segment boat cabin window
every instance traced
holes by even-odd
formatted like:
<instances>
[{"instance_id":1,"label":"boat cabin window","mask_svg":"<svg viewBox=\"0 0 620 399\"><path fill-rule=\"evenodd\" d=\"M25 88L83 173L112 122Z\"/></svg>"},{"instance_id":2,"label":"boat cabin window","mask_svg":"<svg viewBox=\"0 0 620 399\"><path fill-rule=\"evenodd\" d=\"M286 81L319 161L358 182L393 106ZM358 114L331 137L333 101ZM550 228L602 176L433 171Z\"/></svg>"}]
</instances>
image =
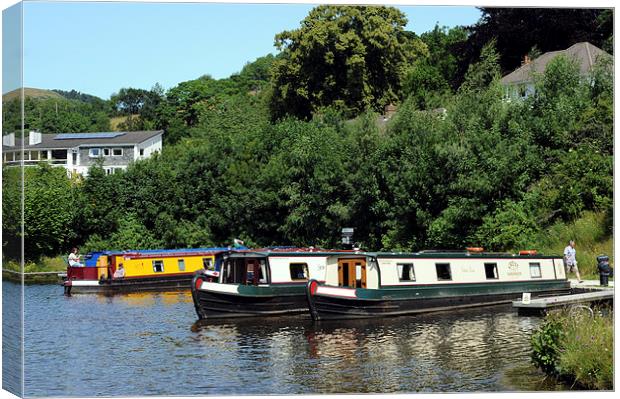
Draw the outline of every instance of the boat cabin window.
<instances>
[{"instance_id":1,"label":"boat cabin window","mask_svg":"<svg viewBox=\"0 0 620 399\"><path fill-rule=\"evenodd\" d=\"M153 271L156 272L162 272L164 271L164 267L163 260L153 260L152 265L153 263Z\"/></svg>"},{"instance_id":2,"label":"boat cabin window","mask_svg":"<svg viewBox=\"0 0 620 399\"><path fill-rule=\"evenodd\" d=\"M409 263L403 264L398 263L397 266L399 281L416 281L415 276L415 274L413 264Z\"/></svg>"},{"instance_id":3,"label":"boat cabin window","mask_svg":"<svg viewBox=\"0 0 620 399\"><path fill-rule=\"evenodd\" d=\"M290 272L291 280L307 280L308 278L308 267L307 263L290 263Z\"/></svg>"},{"instance_id":4,"label":"boat cabin window","mask_svg":"<svg viewBox=\"0 0 620 399\"><path fill-rule=\"evenodd\" d=\"M541 272L540 263L530 263L530 274L532 278L541 278L542 276Z\"/></svg>"},{"instance_id":5,"label":"boat cabin window","mask_svg":"<svg viewBox=\"0 0 620 399\"><path fill-rule=\"evenodd\" d=\"M185 271L185 263L184 259L179 259L178 262L178 267L179 271Z\"/></svg>"},{"instance_id":6,"label":"boat cabin window","mask_svg":"<svg viewBox=\"0 0 620 399\"><path fill-rule=\"evenodd\" d=\"M228 259L224 261L222 268L222 282L225 283L234 284L255 285L263 283L267 283L267 270L266 261L263 259L251 259L240 258L236 259Z\"/></svg>"},{"instance_id":7,"label":"boat cabin window","mask_svg":"<svg viewBox=\"0 0 620 399\"><path fill-rule=\"evenodd\" d=\"M436 267L437 279L440 280L452 280L451 272L451 268L449 263L436 263Z\"/></svg>"},{"instance_id":8,"label":"boat cabin window","mask_svg":"<svg viewBox=\"0 0 620 399\"><path fill-rule=\"evenodd\" d=\"M214 271L215 269L215 267L211 258L203 258L203 268L206 270L210 271Z\"/></svg>"},{"instance_id":9,"label":"boat cabin window","mask_svg":"<svg viewBox=\"0 0 620 399\"><path fill-rule=\"evenodd\" d=\"M485 270L486 278L489 279L498 279L497 263L485 263L484 266L485 266Z\"/></svg>"}]
</instances>

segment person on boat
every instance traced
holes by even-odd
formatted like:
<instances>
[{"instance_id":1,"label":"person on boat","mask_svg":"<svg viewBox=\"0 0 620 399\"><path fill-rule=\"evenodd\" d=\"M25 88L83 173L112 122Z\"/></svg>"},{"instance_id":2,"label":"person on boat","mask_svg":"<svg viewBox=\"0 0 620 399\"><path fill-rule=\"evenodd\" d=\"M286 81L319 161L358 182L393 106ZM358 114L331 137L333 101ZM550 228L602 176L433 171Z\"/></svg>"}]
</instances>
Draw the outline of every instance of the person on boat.
<instances>
[{"instance_id":1,"label":"person on boat","mask_svg":"<svg viewBox=\"0 0 620 399\"><path fill-rule=\"evenodd\" d=\"M122 263L121 263L116 271L114 272L113 277L115 279L121 279L125 277L125 271Z\"/></svg>"},{"instance_id":2,"label":"person on boat","mask_svg":"<svg viewBox=\"0 0 620 399\"><path fill-rule=\"evenodd\" d=\"M81 255L79 255L79 249L76 247L74 247L68 257L68 260L69 266L74 267L82 267L85 265L81 263L80 264L80 259Z\"/></svg>"},{"instance_id":3,"label":"person on boat","mask_svg":"<svg viewBox=\"0 0 620 399\"><path fill-rule=\"evenodd\" d=\"M574 272L579 282L582 283L583 281L580 276L577 264L576 257L575 243L574 240L570 240L568 246L564 250L564 261L566 269L566 274Z\"/></svg>"}]
</instances>

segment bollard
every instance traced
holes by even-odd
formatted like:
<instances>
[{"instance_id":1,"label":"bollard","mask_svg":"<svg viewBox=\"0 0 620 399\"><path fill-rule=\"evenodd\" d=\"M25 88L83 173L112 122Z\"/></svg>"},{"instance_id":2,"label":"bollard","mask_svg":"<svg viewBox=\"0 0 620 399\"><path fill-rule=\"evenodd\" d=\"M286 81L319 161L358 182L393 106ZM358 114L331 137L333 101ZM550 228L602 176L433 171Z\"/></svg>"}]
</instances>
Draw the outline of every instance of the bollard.
<instances>
[{"instance_id":1,"label":"bollard","mask_svg":"<svg viewBox=\"0 0 620 399\"><path fill-rule=\"evenodd\" d=\"M608 286L608 282L610 274L612 273L611 268L609 264L609 257L606 255L598 255L597 258L598 268L600 280L600 286Z\"/></svg>"}]
</instances>

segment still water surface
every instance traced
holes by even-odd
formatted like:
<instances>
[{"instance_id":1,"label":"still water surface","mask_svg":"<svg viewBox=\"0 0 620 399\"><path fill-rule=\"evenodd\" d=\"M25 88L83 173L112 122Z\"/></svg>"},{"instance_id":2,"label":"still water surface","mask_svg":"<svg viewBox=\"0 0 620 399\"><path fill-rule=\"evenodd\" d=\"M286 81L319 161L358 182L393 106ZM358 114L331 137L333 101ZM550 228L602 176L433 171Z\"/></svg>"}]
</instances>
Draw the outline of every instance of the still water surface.
<instances>
[{"instance_id":1,"label":"still water surface","mask_svg":"<svg viewBox=\"0 0 620 399\"><path fill-rule=\"evenodd\" d=\"M313 324L308 316L270 318L210 323L198 322L189 291L126 294L108 297L94 294L63 297L61 287L54 285L32 285L25 288L25 396L86 396L292 394L368 392L372 393L517 391L559 388L539 385L543 377L528 366L530 354L529 338L542 319L536 317L520 317L508 306L408 317Z\"/></svg>"}]
</instances>

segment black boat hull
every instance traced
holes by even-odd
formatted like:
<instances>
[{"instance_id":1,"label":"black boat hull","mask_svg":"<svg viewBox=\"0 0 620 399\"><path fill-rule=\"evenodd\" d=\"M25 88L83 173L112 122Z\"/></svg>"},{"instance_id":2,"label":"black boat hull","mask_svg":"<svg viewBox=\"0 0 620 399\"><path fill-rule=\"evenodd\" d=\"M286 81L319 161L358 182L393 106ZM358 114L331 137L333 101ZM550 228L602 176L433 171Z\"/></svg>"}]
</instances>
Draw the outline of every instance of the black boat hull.
<instances>
[{"instance_id":1,"label":"black boat hull","mask_svg":"<svg viewBox=\"0 0 620 399\"><path fill-rule=\"evenodd\" d=\"M491 293L462 295L441 295L429 297L417 297L391 298L387 297L373 298L346 297L315 294L311 292L312 281L308 283L307 298L311 315L314 320L335 320L401 316L430 312L447 311L464 308L498 305L521 299L523 292L531 292L532 297L552 296L570 293L570 284L566 282L549 287L524 291L515 291Z\"/></svg>"},{"instance_id":2,"label":"black boat hull","mask_svg":"<svg viewBox=\"0 0 620 399\"><path fill-rule=\"evenodd\" d=\"M289 315L309 312L306 297L304 284L296 287L268 287L259 294L255 295L240 293L202 289L196 286L201 285L201 281L204 277L197 275L192 282L192 294L197 315L201 319L237 318L250 317L259 317ZM250 286L240 286L249 290L255 288Z\"/></svg>"}]
</instances>

